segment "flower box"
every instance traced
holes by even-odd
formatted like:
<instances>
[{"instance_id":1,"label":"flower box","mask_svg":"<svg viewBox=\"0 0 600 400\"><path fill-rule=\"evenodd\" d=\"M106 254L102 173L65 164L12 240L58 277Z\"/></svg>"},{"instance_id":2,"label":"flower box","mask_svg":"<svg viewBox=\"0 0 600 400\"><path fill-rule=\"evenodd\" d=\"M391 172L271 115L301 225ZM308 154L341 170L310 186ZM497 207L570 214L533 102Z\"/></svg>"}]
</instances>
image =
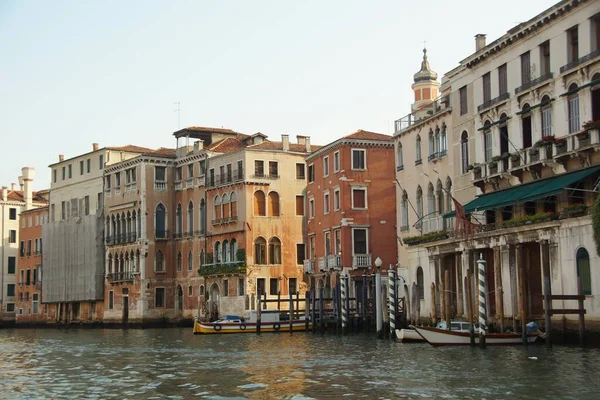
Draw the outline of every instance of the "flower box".
<instances>
[{"instance_id":1,"label":"flower box","mask_svg":"<svg viewBox=\"0 0 600 400\"><path fill-rule=\"evenodd\" d=\"M593 121L592 120L585 122L583 125L583 129L587 131L593 129L600 129L600 120L596 121Z\"/></svg>"},{"instance_id":2,"label":"flower box","mask_svg":"<svg viewBox=\"0 0 600 400\"><path fill-rule=\"evenodd\" d=\"M586 215L588 211L588 207L582 204L577 204L579 205L575 205L568 207L567 207L560 211L559 219L563 219L577 217L581 216Z\"/></svg>"}]
</instances>

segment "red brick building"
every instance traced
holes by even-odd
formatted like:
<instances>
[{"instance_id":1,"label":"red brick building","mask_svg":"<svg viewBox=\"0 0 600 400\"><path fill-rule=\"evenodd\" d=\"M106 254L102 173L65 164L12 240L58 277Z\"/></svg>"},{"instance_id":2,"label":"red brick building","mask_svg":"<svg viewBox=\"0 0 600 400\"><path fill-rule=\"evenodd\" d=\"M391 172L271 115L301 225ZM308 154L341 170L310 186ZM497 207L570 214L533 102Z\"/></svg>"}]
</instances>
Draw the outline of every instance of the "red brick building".
<instances>
[{"instance_id":1,"label":"red brick building","mask_svg":"<svg viewBox=\"0 0 600 400\"><path fill-rule=\"evenodd\" d=\"M323 286L327 289L335 284L333 271L348 271L351 277L358 277L372 268L377 257L382 258L382 271L397 263L396 238L396 224L394 171L394 149L391 136L360 130L327 145L306 157L308 172L306 221L307 225L306 256L304 271L315 277L317 287ZM357 286L351 285L351 296Z\"/></svg>"}]
</instances>

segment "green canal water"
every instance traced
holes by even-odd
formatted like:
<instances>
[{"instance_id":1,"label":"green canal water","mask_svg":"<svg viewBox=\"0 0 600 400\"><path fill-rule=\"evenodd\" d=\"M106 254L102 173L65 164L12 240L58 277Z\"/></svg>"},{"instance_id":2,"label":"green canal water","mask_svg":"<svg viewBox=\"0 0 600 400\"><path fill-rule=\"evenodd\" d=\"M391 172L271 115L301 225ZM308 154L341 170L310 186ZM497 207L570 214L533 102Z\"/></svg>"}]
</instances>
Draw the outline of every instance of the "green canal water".
<instances>
[{"instance_id":1,"label":"green canal water","mask_svg":"<svg viewBox=\"0 0 600 400\"><path fill-rule=\"evenodd\" d=\"M172 329L139 330L29 329L0 329L0 399L187 399L314 399L370 398L377 399L416 398L494 399L596 399L600 397L600 350L556 346L550 351L543 346L488 348L434 348L426 344L403 344L377 340L373 337L360 335L343 337L321 336L308 333L253 335L193 336L190 329Z\"/></svg>"}]
</instances>

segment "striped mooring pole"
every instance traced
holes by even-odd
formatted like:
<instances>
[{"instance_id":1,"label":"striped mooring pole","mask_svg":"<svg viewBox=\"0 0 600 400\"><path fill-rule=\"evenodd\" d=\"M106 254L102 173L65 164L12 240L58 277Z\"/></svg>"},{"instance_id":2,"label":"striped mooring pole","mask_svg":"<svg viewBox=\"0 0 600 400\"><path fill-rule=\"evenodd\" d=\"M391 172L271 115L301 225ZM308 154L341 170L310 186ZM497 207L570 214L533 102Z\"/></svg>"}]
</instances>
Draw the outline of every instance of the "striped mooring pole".
<instances>
[{"instance_id":1,"label":"striped mooring pole","mask_svg":"<svg viewBox=\"0 0 600 400\"><path fill-rule=\"evenodd\" d=\"M487 328L486 303L486 290L485 261L480 253L480 257L477 261L478 267L478 279L479 283L478 287L479 293L479 337L480 347L484 348L486 344L485 339Z\"/></svg>"},{"instance_id":2,"label":"striped mooring pole","mask_svg":"<svg viewBox=\"0 0 600 400\"><path fill-rule=\"evenodd\" d=\"M341 275L337 275L340 277L339 282L340 280L341 295L340 308L338 308L339 312L341 309L342 330L342 334L345 335L347 334L347 329L348 325L346 309L347 288L347 284L346 280Z\"/></svg>"},{"instance_id":3,"label":"striped mooring pole","mask_svg":"<svg viewBox=\"0 0 600 400\"><path fill-rule=\"evenodd\" d=\"M395 290L396 278L394 269L390 268L388 271L388 306L389 316L390 340L395 340L395 329L396 324L395 321L396 311Z\"/></svg>"}]
</instances>

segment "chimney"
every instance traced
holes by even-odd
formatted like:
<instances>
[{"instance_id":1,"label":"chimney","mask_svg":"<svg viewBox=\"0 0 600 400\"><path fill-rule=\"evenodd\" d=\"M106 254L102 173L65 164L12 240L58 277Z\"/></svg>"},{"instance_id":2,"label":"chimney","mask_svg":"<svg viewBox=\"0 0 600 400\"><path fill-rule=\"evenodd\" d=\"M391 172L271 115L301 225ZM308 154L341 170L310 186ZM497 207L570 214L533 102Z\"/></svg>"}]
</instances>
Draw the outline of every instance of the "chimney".
<instances>
[{"instance_id":1,"label":"chimney","mask_svg":"<svg viewBox=\"0 0 600 400\"><path fill-rule=\"evenodd\" d=\"M26 204L26 210L32 209L33 195L33 182L35 174L35 169L31 167L22 167L22 179L24 183L23 194L24 200Z\"/></svg>"},{"instance_id":2,"label":"chimney","mask_svg":"<svg viewBox=\"0 0 600 400\"><path fill-rule=\"evenodd\" d=\"M198 140L194 142L194 151L193 149L194 154L199 154L200 150L203 150L203 140Z\"/></svg>"},{"instance_id":3,"label":"chimney","mask_svg":"<svg viewBox=\"0 0 600 400\"><path fill-rule=\"evenodd\" d=\"M289 135L282 135L282 143L283 151L289 151Z\"/></svg>"},{"instance_id":4,"label":"chimney","mask_svg":"<svg viewBox=\"0 0 600 400\"><path fill-rule=\"evenodd\" d=\"M63 162L64 160L64 156L63 154L59 154L59 162Z\"/></svg>"},{"instance_id":5,"label":"chimney","mask_svg":"<svg viewBox=\"0 0 600 400\"><path fill-rule=\"evenodd\" d=\"M475 35L476 47L476 52L480 50L486 46L486 34L477 34Z\"/></svg>"},{"instance_id":6,"label":"chimney","mask_svg":"<svg viewBox=\"0 0 600 400\"><path fill-rule=\"evenodd\" d=\"M19 176L18 179L19 184L21 192L23 189L24 183L24 179L23 176Z\"/></svg>"},{"instance_id":7,"label":"chimney","mask_svg":"<svg viewBox=\"0 0 600 400\"><path fill-rule=\"evenodd\" d=\"M99 144L97 143L93 143L93 151L97 151L99 148Z\"/></svg>"},{"instance_id":8,"label":"chimney","mask_svg":"<svg viewBox=\"0 0 600 400\"><path fill-rule=\"evenodd\" d=\"M8 192L8 188L5 186L3 186L2 189L2 200L6 201L7 199Z\"/></svg>"},{"instance_id":9,"label":"chimney","mask_svg":"<svg viewBox=\"0 0 600 400\"><path fill-rule=\"evenodd\" d=\"M11 183L11 191L16 191L16 185L15 183Z\"/></svg>"},{"instance_id":10,"label":"chimney","mask_svg":"<svg viewBox=\"0 0 600 400\"><path fill-rule=\"evenodd\" d=\"M310 137L306 136L308 137L305 137L305 142L306 152L309 153L311 152L311 150Z\"/></svg>"},{"instance_id":11,"label":"chimney","mask_svg":"<svg viewBox=\"0 0 600 400\"><path fill-rule=\"evenodd\" d=\"M297 135L297 144L305 145L306 140L306 136Z\"/></svg>"}]
</instances>

